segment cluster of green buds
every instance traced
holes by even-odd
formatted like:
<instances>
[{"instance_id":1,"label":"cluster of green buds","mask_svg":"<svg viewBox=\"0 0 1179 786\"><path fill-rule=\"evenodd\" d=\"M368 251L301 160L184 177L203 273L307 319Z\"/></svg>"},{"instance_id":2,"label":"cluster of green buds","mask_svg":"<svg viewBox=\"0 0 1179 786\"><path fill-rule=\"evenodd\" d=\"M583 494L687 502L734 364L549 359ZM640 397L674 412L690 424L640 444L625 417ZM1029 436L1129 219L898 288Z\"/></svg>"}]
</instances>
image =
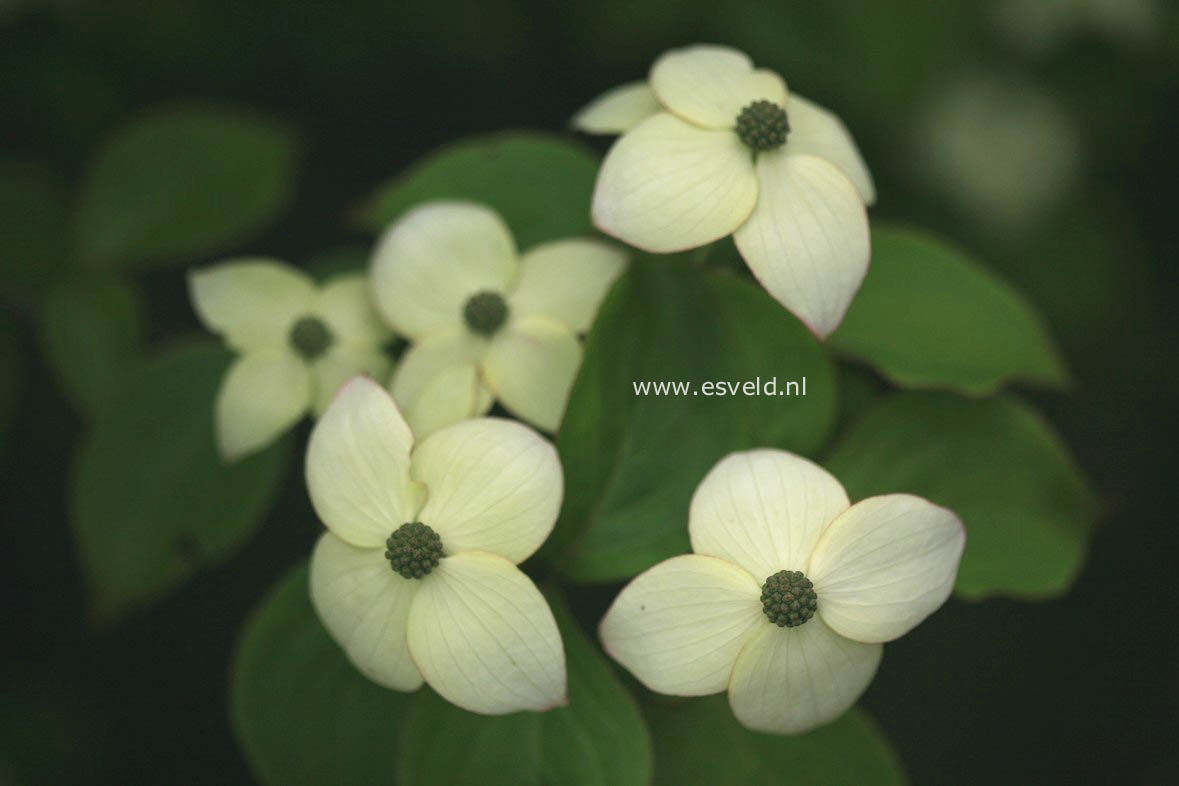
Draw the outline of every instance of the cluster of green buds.
<instances>
[{"instance_id":1,"label":"cluster of green buds","mask_svg":"<svg viewBox=\"0 0 1179 786\"><path fill-rule=\"evenodd\" d=\"M790 127L785 109L775 103L765 100L757 100L743 108L739 114L736 123L736 133L743 143L757 153L776 149L785 144Z\"/></svg>"},{"instance_id":2,"label":"cluster of green buds","mask_svg":"<svg viewBox=\"0 0 1179 786\"><path fill-rule=\"evenodd\" d=\"M385 557L390 561L393 570L406 579L419 579L429 574L439 563L443 553L440 536L430 527L420 522L404 523L386 539Z\"/></svg>"},{"instance_id":3,"label":"cluster of green buds","mask_svg":"<svg viewBox=\"0 0 1179 786\"><path fill-rule=\"evenodd\" d=\"M810 580L800 571L782 570L766 579L761 592L763 611L769 620L780 627L795 627L803 624L813 617L817 609L817 595Z\"/></svg>"}]
</instances>

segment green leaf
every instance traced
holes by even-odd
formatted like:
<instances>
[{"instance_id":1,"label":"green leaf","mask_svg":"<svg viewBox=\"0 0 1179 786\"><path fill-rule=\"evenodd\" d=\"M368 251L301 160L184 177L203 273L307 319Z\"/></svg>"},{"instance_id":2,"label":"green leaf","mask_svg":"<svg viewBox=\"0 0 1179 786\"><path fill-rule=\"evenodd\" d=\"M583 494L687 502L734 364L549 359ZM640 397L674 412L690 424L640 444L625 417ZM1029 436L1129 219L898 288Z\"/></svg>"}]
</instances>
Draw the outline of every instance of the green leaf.
<instances>
[{"instance_id":1,"label":"green leaf","mask_svg":"<svg viewBox=\"0 0 1179 786\"><path fill-rule=\"evenodd\" d=\"M60 286L50 293L43 307L40 328L41 344L46 361L55 374L59 384L77 408L84 412L93 412L110 396L138 352L142 338L144 319L143 308L136 291L119 280L97 282L75 282Z\"/></svg>"},{"instance_id":2,"label":"green leaf","mask_svg":"<svg viewBox=\"0 0 1179 786\"><path fill-rule=\"evenodd\" d=\"M1058 596L1070 587L1082 565L1097 510L1096 500L1064 445L1043 418L1020 401L1007 397L973 400L943 393L902 393L869 411L835 446L825 466L843 482L853 500L884 493L911 492L954 510L963 519L968 536L956 585L957 594L971 599L999 595L1028 599Z\"/></svg>"},{"instance_id":3,"label":"green leaf","mask_svg":"<svg viewBox=\"0 0 1179 786\"><path fill-rule=\"evenodd\" d=\"M213 400L230 357L222 347L204 342L176 349L138 364L125 378L97 415L93 429L80 444L71 489L71 515L80 558L91 592L91 612L96 623L109 624L179 587L196 569L223 561L239 548L262 521L280 483L290 450L289 440L228 467L221 462L213 443Z\"/></svg>"},{"instance_id":4,"label":"green leaf","mask_svg":"<svg viewBox=\"0 0 1179 786\"><path fill-rule=\"evenodd\" d=\"M628 786L649 783L651 770L650 740L637 704L571 617L557 594L549 595L567 652L570 705L547 713L524 713L495 717L471 714L450 704L425 687L417 695L391 691L371 682L352 666L318 620L309 599L307 566L293 568L274 588L243 627L232 666L231 710L234 733L258 779L267 784L335 783L343 785L395 782L406 784L570 784L574 786Z\"/></svg>"},{"instance_id":5,"label":"green leaf","mask_svg":"<svg viewBox=\"0 0 1179 786\"><path fill-rule=\"evenodd\" d=\"M444 199L469 200L486 204L502 214L522 251L541 241L585 234L592 231L589 208L598 162L594 154L582 146L555 135L532 132L510 132L460 141L429 155L405 174L378 188L359 217L362 225L375 232L382 231L405 211L425 201Z\"/></svg>"},{"instance_id":6,"label":"green leaf","mask_svg":"<svg viewBox=\"0 0 1179 786\"><path fill-rule=\"evenodd\" d=\"M549 591L548 596L566 649L570 705L543 713L521 713L497 717L480 716L458 709L429 690L422 691L405 723L401 747L401 782L407 786L459 786L470 783L514 785L553 783L571 786L634 786L650 783L652 763L650 738L637 705L590 640L572 618L561 596Z\"/></svg>"},{"instance_id":7,"label":"green leaf","mask_svg":"<svg viewBox=\"0 0 1179 786\"><path fill-rule=\"evenodd\" d=\"M0 288L5 298L33 299L48 289L65 262L66 250L64 241L67 210L67 191L64 181L47 167L37 162L9 156L0 157L0 261Z\"/></svg>"},{"instance_id":8,"label":"green leaf","mask_svg":"<svg viewBox=\"0 0 1179 786\"><path fill-rule=\"evenodd\" d=\"M84 185L75 219L75 249L79 260L91 267L109 269L137 266L171 266L185 263L198 256L227 250L268 225L281 213L293 194L298 144L290 129L274 120L242 111L189 106L160 107L119 130L96 154Z\"/></svg>"},{"instance_id":9,"label":"green leaf","mask_svg":"<svg viewBox=\"0 0 1179 786\"><path fill-rule=\"evenodd\" d=\"M731 276L698 271L680 259L641 258L610 293L586 341L584 362L573 388L557 442L565 472L566 496L558 526L542 554L575 581L610 581L626 578L669 556L688 551L687 514L690 497L709 469L729 452L756 447L779 447L806 454L820 448L833 422L836 398L831 364L806 328L755 285ZM806 381L806 396L703 395L702 383L764 384L775 377L778 391L785 394L787 381ZM688 382L696 393L683 396L635 395L635 382Z\"/></svg>"},{"instance_id":10,"label":"green leaf","mask_svg":"<svg viewBox=\"0 0 1179 786\"><path fill-rule=\"evenodd\" d=\"M870 370L860 365L841 361L837 364L838 384L838 431L842 431L848 424L854 422L867 410L893 390L880 377Z\"/></svg>"},{"instance_id":11,"label":"green leaf","mask_svg":"<svg viewBox=\"0 0 1179 786\"><path fill-rule=\"evenodd\" d=\"M1068 372L1042 318L1016 290L965 255L930 236L909 229L876 227L872 234L872 260L867 277L838 330L829 339L832 348L867 363L903 387L949 389L972 394L989 393L1014 380L1059 389L1069 384Z\"/></svg>"},{"instance_id":12,"label":"green leaf","mask_svg":"<svg viewBox=\"0 0 1179 786\"><path fill-rule=\"evenodd\" d=\"M591 639L578 627L562 597L554 591L546 593L559 628L566 652L570 705L543 714L542 757L544 768L544 782L572 786L621 786L650 783L652 755L650 736L638 706Z\"/></svg>"},{"instance_id":13,"label":"green leaf","mask_svg":"<svg viewBox=\"0 0 1179 786\"><path fill-rule=\"evenodd\" d=\"M481 716L456 708L426 687L417 697L404 723L398 762L399 782L405 786L463 786L476 783L487 786L539 786L543 783L542 720L537 713L519 713L502 716Z\"/></svg>"},{"instance_id":14,"label":"green leaf","mask_svg":"<svg viewBox=\"0 0 1179 786\"><path fill-rule=\"evenodd\" d=\"M392 783L399 764L396 748L400 723L413 696L378 686L354 668L320 623L310 603L306 562L292 569L268 594L242 628L231 669L230 710L234 735L259 781L276 786L332 783L342 786Z\"/></svg>"},{"instance_id":15,"label":"green leaf","mask_svg":"<svg viewBox=\"0 0 1179 786\"><path fill-rule=\"evenodd\" d=\"M736 722L724 695L688 700L653 700L648 708L656 755L655 784L677 785L695 782L712 786L744 786L757 783L822 784L826 786L881 786L906 783L907 779L899 759L876 724L864 712L854 708L830 724L801 736L785 737L749 731Z\"/></svg>"}]
</instances>

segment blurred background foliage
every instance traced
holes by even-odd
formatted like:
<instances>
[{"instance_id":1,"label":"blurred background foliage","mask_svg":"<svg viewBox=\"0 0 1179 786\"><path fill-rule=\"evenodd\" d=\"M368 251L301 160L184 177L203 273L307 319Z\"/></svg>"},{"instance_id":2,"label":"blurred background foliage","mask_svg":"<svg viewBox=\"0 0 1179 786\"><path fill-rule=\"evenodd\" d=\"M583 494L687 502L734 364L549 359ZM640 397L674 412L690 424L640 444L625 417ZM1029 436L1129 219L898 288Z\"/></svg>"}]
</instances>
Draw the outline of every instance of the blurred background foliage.
<instances>
[{"instance_id":1,"label":"blurred background foliage","mask_svg":"<svg viewBox=\"0 0 1179 786\"><path fill-rule=\"evenodd\" d=\"M288 596L317 531L295 458L306 430L230 471L212 463L208 402L227 355L201 339L186 297L184 267L234 253L275 256L325 271L357 264L376 226L429 184L411 175L369 201L376 188L440 146L469 135L523 127L562 132L574 110L607 88L642 76L657 53L694 40L733 44L784 75L793 89L837 111L853 131L878 182L873 219L927 227L982 263L1040 307L1071 371L1074 393L1026 392L981 403L918 400L945 394L905 393L856 418L885 385L872 371L844 363L831 464L855 496L877 491L863 464L909 439L944 439L946 460L1017 508L1023 462L1061 463L1024 400L1046 414L1093 485L1100 514L1085 566L1067 595L1035 604L985 596L966 568L949 607L890 648L864 700L914 783L1179 783L1176 646L1175 403L1176 278L1179 93L1179 11L1161 0L1071 0L763 2L391 2L281 3L271 0L0 0L0 459L6 498L0 558L11 601L1 624L0 781L19 783L238 783L253 777L231 734L227 667L241 623L275 581ZM688 743L716 720L653 703L659 778L697 772L731 752L774 765L747 777L814 780L813 761L735 745L696 750ZM138 545L80 565L70 522L102 521L129 473L150 490L126 526ZM604 608L613 589L571 589L568 604L588 619ZM138 393L152 379L190 406L159 411ZM992 445L977 423L1016 423L1028 441ZM833 343L855 358L871 346L851 320ZM374 732L368 763L398 769L388 739ZM937 375L920 355L891 359L898 375ZM910 429L889 428L888 412L915 407ZM244 541L233 519L258 518L261 529ZM922 467L899 467L897 481L920 485ZM962 426L961 407L986 409L973 429ZM206 489L249 489L208 505ZM836 725L855 731L874 722L854 713ZM143 435L134 446L104 436L131 429ZM149 607L138 591L146 584L167 599ZM105 568L107 596L86 591ZM581 231L584 214L570 213L568 232ZM363 712L397 712L397 698ZM1011 464L977 460L1009 450ZM1029 357L1037 347L996 348ZM543 168L520 182L543 184Z\"/></svg>"}]
</instances>

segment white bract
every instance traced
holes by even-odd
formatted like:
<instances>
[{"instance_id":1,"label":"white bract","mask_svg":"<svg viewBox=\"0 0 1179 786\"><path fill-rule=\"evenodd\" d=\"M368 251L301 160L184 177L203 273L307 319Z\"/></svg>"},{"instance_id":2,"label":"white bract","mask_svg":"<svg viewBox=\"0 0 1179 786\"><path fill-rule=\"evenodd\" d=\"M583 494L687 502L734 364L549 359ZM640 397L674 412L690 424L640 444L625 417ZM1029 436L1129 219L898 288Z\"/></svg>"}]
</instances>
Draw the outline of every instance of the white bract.
<instances>
[{"instance_id":1,"label":"white bract","mask_svg":"<svg viewBox=\"0 0 1179 786\"><path fill-rule=\"evenodd\" d=\"M694 697L727 690L737 720L751 729L782 734L799 734L836 718L855 703L875 674L885 642L903 635L939 607L951 593L965 539L963 525L953 513L915 496L900 494L872 497L852 505L839 482L816 464L782 451L764 449L732 454L716 464L697 489L690 506L689 533L694 554L673 557L640 574L620 593L600 625L605 649L653 691ZM781 594L784 580L794 586L791 597Z\"/></svg>"},{"instance_id":2,"label":"white bract","mask_svg":"<svg viewBox=\"0 0 1179 786\"><path fill-rule=\"evenodd\" d=\"M189 276L190 297L198 317L208 329L221 335L238 355L222 381L215 405L216 438L221 455L230 462L269 445L309 411L321 414L340 385L357 374L385 375L391 365L383 349L392 337L375 312L364 275L341 275L320 286L302 271L271 259L238 259L193 272Z\"/></svg>"},{"instance_id":3,"label":"white bract","mask_svg":"<svg viewBox=\"0 0 1179 786\"><path fill-rule=\"evenodd\" d=\"M514 421L492 418L470 419L438 430L417 443L390 394L373 381L360 376L345 385L312 431L306 461L306 478L313 505L327 529L315 547L310 566L310 599L324 625L359 670L380 685L403 691L417 690L425 680L440 696L469 711L488 714L547 709L567 703L564 652L553 615L536 586L515 566L540 547L555 523L563 492L563 476L554 448L531 429Z\"/></svg>"},{"instance_id":4,"label":"white bract","mask_svg":"<svg viewBox=\"0 0 1179 786\"><path fill-rule=\"evenodd\" d=\"M731 234L742 257L765 289L820 337L827 337L838 325L867 271L870 250L866 206L875 200L872 178L846 128L834 114L789 91L780 76L755 68L747 55L726 47L700 45L667 52L654 63L647 82L627 84L604 95L574 116L574 126L591 133L622 133L605 158L597 180L591 211L599 229L639 248L662 254L702 246Z\"/></svg>"},{"instance_id":5,"label":"white bract","mask_svg":"<svg viewBox=\"0 0 1179 786\"><path fill-rule=\"evenodd\" d=\"M520 256L506 224L492 209L466 202L431 202L412 210L389 228L377 246L370 270L378 309L392 327L413 342L393 376L390 388L416 435L423 436L448 423L486 413L496 398L519 418L550 432L557 430L583 353L577 335L588 330L604 295L625 266L625 254L608 244L588 239L565 239L539 245Z\"/></svg>"}]
</instances>

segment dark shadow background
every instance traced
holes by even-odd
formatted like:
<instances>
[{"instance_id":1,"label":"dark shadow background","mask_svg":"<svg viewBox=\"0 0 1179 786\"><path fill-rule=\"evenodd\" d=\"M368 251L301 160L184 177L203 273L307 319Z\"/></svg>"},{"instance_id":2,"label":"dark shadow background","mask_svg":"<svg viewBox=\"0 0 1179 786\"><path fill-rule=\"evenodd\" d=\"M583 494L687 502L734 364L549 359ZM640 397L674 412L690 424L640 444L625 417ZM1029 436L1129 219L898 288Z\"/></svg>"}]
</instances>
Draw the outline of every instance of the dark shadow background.
<instances>
[{"instance_id":1,"label":"dark shadow background","mask_svg":"<svg viewBox=\"0 0 1179 786\"><path fill-rule=\"evenodd\" d=\"M573 111L608 87L640 77L661 50L695 41L730 43L783 74L792 88L836 110L852 129L876 177L880 200L872 215L923 224L969 249L1030 295L1048 316L1079 382L1075 397L1028 394L1059 427L1103 499L1104 511L1084 573L1068 597L1044 603L957 603L893 645L864 701L891 737L916 783L1179 783L1176 534L1176 282L1179 95L1179 17L1166 2L799 2L539 2L504 0L302 2L199 0L0 0L0 147L47 162L74 184L97 144L130 115L163 102L195 99L252 106L291 120L303 134L306 152L296 201L280 225L241 249L299 261L340 245L368 241L348 226L347 211L374 186L444 141L508 126L562 130ZM226 665L241 619L275 578L306 553L318 529L294 465L284 497L246 550L228 564L199 576L173 599L112 632L90 632L67 521L65 487L80 423L39 358L33 301L5 297L3 322L20 342L19 404L0 456L4 502L0 570L8 601L1 628L0 784L250 783L226 722ZM179 270L146 275L153 343L196 327Z\"/></svg>"}]
</instances>

